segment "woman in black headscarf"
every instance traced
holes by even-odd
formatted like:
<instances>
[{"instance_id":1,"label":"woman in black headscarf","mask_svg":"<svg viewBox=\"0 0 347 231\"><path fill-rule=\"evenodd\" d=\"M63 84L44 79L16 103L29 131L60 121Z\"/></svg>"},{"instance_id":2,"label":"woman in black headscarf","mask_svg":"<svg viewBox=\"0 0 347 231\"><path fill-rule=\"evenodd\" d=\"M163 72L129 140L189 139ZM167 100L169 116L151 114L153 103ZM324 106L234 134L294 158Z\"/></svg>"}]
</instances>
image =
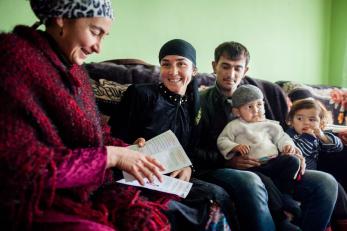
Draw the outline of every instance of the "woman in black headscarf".
<instances>
[{"instance_id":1,"label":"woman in black headscarf","mask_svg":"<svg viewBox=\"0 0 347 231\"><path fill-rule=\"evenodd\" d=\"M109 122L112 129L111 132L113 136L122 138L129 143L138 143L152 138L168 130L172 130L189 156L194 148L196 133L195 127L198 123L201 115L197 85L194 77L197 73L196 62L196 52L194 47L186 41L181 39L174 39L165 43L161 48L159 53L160 71L161 83L139 84L131 85L124 94L119 106L113 113ZM191 178L192 174L192 167L190 166L171 172L170 176L183 180L192 182L193 186L186 199L180 203L176 201L171 201L169 212L176 213L176 221L174 228L178 230L182 229L197 230L204 229L208 218L208 212L212 201L216 202L222 207L222 211L227 215L227 220L231 223L233 211L229 195L219 186L199 180L195 178ZM190 206L190 208L184 207L186 205Z\"/></svg>"}]
</instances>

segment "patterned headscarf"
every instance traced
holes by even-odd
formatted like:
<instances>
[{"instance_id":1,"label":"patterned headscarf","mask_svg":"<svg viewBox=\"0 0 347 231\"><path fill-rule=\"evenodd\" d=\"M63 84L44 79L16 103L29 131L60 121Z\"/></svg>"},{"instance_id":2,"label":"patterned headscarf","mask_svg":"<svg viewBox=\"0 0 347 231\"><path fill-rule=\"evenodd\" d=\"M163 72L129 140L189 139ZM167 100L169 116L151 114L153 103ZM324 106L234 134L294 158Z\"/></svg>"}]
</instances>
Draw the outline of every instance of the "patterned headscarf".
<instances>
[{"instance_id":1,"label":"patterned headscarf","mask_svg":"<svg viewBox=\"0 0 347 231\"><path fill-rule=\"evenodd\" d=\"M46 23L47 19L52 18L59 17L72 19L90 17L107 17L113 19L113 12L111 4L111 0L30 0L30 4L32 9L35 14L39 19L42 24Z\"/></svg>"}]
</instances>

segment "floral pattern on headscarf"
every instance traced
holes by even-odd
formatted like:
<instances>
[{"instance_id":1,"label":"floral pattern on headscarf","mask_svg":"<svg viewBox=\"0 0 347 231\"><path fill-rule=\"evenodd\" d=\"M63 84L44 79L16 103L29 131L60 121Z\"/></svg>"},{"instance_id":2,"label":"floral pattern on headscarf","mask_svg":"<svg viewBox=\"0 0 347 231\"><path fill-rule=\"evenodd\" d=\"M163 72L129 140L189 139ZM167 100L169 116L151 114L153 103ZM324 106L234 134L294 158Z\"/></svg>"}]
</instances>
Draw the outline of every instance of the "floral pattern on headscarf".
<instances>
[{"instance_id":1,"label":"floral pattern on headscarf","mask_svg":"<svg viewBox=\"0 0 347 231\"><path fill-rule=\"evenodd\" d=\"M38 17L41 23L46 23L47 19L52 18L59 17L73 19L77 18L92 17L107 17L112 19L114 18L111 4L111 0L30 0L31 7L36 16Z\"/></svg>"}]
</instances>

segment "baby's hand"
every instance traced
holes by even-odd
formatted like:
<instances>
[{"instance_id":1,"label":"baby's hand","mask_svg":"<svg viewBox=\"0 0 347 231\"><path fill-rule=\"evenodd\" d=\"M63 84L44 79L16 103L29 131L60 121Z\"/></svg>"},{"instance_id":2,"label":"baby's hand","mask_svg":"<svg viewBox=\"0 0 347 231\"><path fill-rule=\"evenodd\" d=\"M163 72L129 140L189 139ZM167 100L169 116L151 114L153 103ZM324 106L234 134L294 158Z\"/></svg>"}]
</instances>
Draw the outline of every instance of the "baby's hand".
<instances>
[{"instance_id":1,"label":"baby's hand","mask_svg":"<svg viewBox=\"0 0 347 231\"><path fill-rule=\"evenodd\" d=\"M243 156L249 153L250 149L250 146L248 145L240 144L238 145L232 149L232 152L237 152L241 154Z\"/></svg>"},{"instance_id":2,"label":"baby's hand","mask_svg":"<svg viewBox=\"0 0 347 231\"><path fill-rule=\"evenodd\" d=\"M312 127L312 130L315 137L319 138L323 136L324 136L324 134L322 130L318 127Z\"/></svg>"},{"instance_id":3,"label":"baby's hand","mask_svg":"<svg viewBox=\"0 0 347 231\"><path fill-rule=\"evenodd\" d=\"M310 135L316 137L314 130L311 128L307 128L303 130L303 133L309 134Z\"/></svg>"},{"instance_id":4,"label":"baby's hand","mask_svg":"<svg viewBox=\"0 0 347 231\"><path fill-rule=\"evenodd\" d=\"M288 155L292 155L296 153L296 148L293 146L289 144L288 144L284 146L282 152L282 154Z\"/></svg>"}]
</instances>

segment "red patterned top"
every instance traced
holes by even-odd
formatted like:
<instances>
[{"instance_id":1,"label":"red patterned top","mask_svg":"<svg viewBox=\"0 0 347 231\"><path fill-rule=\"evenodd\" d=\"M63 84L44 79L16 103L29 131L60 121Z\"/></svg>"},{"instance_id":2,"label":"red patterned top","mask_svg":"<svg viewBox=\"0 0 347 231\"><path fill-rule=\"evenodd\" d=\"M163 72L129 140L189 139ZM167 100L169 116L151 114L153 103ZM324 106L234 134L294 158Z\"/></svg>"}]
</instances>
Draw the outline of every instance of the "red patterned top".
<instances>
[{"instance_id":1,"label":"red patterned top","mask_svg":"<svg viewBox=\"0 0 347 231\"><path fill-rule=\"evenodd\" d=\"M98 204L90 199L90 195L105 181L106 151L102 129L100 125L93 94L86 72L78 65L65 66L43 33L24 26L17 26L12 34L0 34L0 103L1 107L0 116L0 174L1 178L0 201L0 214L6 214L5 220L15 224L17 229L28 228L35 219L47 209L55 209L112 226L122 226L121 222L113 220L118 217L108 214L124 207L129 207L138 193L134 188L125 187L114 185L112 198L116 196L111 205L109 200L105 205L100 199ZM113 145L124 146L123 142L119 140L113 140ZM136 223L127 222L126 218L121 218L129 226ZM168 228L167 221L163 217L162 223ZM136 215L142 217L149 215L145 213ZM124 204L124 199L130 202Z\"/></svg>"}]
</instances>

